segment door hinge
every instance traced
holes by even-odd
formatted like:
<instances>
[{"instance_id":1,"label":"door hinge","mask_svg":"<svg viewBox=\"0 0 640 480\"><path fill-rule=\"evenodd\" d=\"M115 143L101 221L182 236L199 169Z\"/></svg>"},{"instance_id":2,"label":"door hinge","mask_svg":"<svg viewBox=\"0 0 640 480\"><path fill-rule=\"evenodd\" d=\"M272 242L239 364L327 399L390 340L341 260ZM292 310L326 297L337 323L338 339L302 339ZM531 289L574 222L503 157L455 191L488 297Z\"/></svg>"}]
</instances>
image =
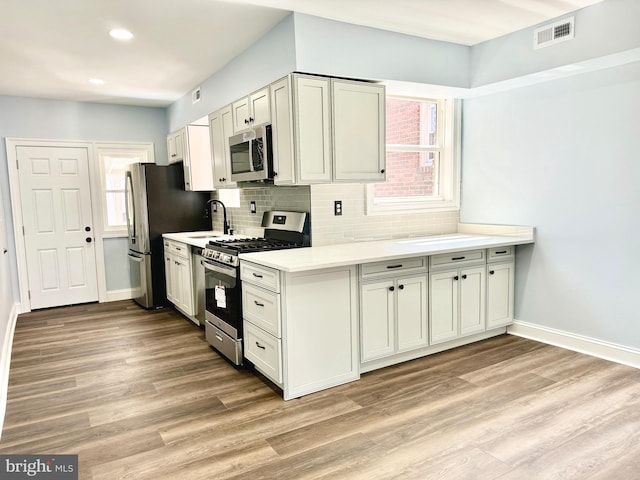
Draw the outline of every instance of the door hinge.
<instances>
[{"instance_id":1,"label":"door hinge","mask_svg":"<svg viewBox=\"0 0 640 480\"><path fill-rule=\"evenodd\" d=\"M22 227L23 237L25 234L25 229L23 225Z\"/></svg>"},{"instance_id":2,"label":"door hinge","mask_svg":"<svg viewBox=\"0 0 640 480\"><path fill-rule=\"evenodd\" d=\"M16 161L16 169L19 170L19 162L17 158Z\"/></svg>"},{"instance_id":3,"label":"door hinge","mask_svg":"<svg viewBox=\"0 0 640 480\"><path fill-rule=\"evenodd\" d=\"M28 297L30 301L31 299L31 297L30 290L28 290Z\"/></svg>"}]
</instances>

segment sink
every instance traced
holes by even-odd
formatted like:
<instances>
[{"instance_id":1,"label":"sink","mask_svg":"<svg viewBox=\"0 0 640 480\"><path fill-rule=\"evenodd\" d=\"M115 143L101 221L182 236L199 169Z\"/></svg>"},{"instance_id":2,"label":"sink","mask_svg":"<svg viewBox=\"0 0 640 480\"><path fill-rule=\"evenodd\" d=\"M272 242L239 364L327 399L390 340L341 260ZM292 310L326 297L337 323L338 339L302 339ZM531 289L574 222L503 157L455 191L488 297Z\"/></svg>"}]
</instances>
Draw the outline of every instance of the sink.
<instances>
[{"instance_id":1,"label":"sink","mask_svg":"<svg viewBox=\"0 0 640 480\"><path fill-rule=\"evenodd\" d=\"M426 237L415 239L404 240L396 242L399 244L410 245L414 245L418 246L449 242L456 241L465 240L471 237L471 235L466 235L454 234L452 235L439 235L431 237Z\"/></svg>"}]
</instances>

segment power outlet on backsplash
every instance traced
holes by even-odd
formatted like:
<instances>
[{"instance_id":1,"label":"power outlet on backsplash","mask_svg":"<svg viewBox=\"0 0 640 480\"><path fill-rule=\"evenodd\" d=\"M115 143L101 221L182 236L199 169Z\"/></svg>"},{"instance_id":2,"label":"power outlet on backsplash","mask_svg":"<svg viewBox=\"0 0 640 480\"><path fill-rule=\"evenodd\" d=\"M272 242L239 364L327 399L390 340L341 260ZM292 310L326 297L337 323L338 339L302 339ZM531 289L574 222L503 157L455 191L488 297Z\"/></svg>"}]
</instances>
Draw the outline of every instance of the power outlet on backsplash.
<instances>
[{"instance_id":1,"label":"power outlet on backsplash","mask_svg":"<svg viewBox=\"0 0 640 480\"><path fill-rule=\"evenodd\" d=\"M250 204L250 211L252 214L256 214L257 212L257 208L256 203L255 201L251 201Z\"/></svg>"}]
</instances>

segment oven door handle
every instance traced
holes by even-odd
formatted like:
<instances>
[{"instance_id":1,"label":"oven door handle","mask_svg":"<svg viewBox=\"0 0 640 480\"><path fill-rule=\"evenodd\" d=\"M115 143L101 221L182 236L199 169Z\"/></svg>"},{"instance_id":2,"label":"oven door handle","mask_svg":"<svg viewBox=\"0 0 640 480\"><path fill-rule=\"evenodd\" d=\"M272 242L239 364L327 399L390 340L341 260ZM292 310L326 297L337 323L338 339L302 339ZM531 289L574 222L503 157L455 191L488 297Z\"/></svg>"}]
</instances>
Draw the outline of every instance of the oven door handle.
<instances>
[{"instance_id":1,"label":"oven door handle","mask_svg":"<svg viewBox=\"0 0 640 480\"><path fill-rule=\"evenodd\" d=\"M232 267L229 267L221 265L213 264L208 261L202 261L202 265L204 266L205 270L208 270L224 274L235 278L237 277L236 268Z\"/></svg>"}]
</instances>

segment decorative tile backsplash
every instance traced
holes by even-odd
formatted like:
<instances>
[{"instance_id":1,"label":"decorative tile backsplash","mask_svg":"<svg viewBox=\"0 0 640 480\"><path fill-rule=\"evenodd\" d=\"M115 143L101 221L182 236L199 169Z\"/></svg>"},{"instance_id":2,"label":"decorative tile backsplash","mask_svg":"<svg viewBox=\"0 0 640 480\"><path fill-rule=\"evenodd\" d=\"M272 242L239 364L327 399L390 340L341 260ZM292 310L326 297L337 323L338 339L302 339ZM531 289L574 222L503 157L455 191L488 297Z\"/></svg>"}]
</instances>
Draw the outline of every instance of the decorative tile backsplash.
<instances>
[{"instance_id":1,"label":"decorative tile backsplash","mask_svg":"<svg viewBox=\"0 0 640 480\"><path fill-rule=\"evenodd\" d=\"M312 245L316 246L360 241L377 240L392 238L423 236L452 233L456 232L459 219L459 211L424 213L413 213L390 215L366 216L365 211L365 194L366 184L324 184L311 186ZM334 216L334 200L342 201L342 216Z\"/></svg>"},{"instance_id":2,"label":"decorative tile backsplash","mask_svg":"<svg viewBox=\"0 0 640 480\"><path fill-rule=\"evenodd\" d=\"M314 246L393 238L423 236L453 233L457 232L460 211L390 215L366 216L365 211L365 184L325 184L319 185L289 187L266 185L244 188L239 191L240 207L228 207L227 212L231 226L236 233L254 236L263 236L261 224L263 212L271 210L309 211L311 222L311 241ZM222 230L222 216L220 209L213 215L213 229ZM334 215L334 200L342 200L343 213L340 217ZM252 200L256 205L256 213L251 213L250 208ZM212 198L218 198L217 192L212 192Z\"/></svg>"}]
</instances>

